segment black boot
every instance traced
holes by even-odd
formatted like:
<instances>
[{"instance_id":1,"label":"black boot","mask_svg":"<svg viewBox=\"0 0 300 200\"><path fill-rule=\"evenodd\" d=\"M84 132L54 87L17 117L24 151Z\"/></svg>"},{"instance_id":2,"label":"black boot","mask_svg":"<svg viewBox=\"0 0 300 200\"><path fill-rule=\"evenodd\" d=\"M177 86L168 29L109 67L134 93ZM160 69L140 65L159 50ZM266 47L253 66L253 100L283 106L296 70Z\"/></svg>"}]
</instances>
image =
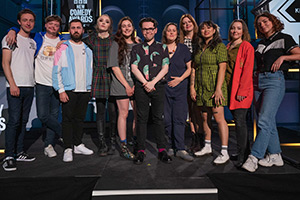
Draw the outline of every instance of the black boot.
<instances>
[{"instance_id":1,"label":"black boot","mask_svg":"<svg viewBox=\"0 0 300 200\"><path fill-rule=\"evenodd\" d=\"M116 147L116 123L112 123L111 121L110 126L110 143L109 145L107 154L109 155L113 155L115 153Z\"/></svg>"},{"instance_id":2,"label":"black boot","mask_svg":"<svg viewBox=\"0 0 300 200\"><path fill-rule=\"evenodd\" d=\"M105 134L105 126L103 121L97 121L97 128L99 139L98 155L101 156L106 156L107 154L108 149L106 144L105 137L104 132Z\"/></svg>"},{"instance_id":3,"label":"black boot","mask_svg":"<svg viewBox=\"0 0 300 200\"><path fill-rule=\"evenodd\" d=\"M188 150L186 151L190 152L188 153L192 155L194 152L195 145L196 141L196 134L193 132L191 132L192 136L192 139L191 144Z\"/></svg>"}]
</instances>

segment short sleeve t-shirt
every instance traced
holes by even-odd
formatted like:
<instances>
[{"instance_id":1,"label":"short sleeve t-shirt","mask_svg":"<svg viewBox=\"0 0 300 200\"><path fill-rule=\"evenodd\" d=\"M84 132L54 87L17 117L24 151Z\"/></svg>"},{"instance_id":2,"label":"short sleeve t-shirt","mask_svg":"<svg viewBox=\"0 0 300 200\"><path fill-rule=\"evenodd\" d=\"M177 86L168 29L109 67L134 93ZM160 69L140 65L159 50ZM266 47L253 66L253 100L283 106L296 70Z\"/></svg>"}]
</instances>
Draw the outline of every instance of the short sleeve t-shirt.
<instances>
[{"instance_id":1,"label":"short sleeve t-shirt","mask_svg":"<svg viewBox=\"0 0 300 200\"><path fill-rule=\"evenodd\" d=\"M36 83L37 83L48 86L52 86L52 71L54 60L54 55L56 51L56 46L60 39L59 37L55 38L56 39L51 39L44 35L43 42L43 43L39 51L35 60L35 79Z\"/></svg>"},{"instance_id":2,"label":"short sleeve t-shirt","mask_svg":"<svg viewBox=\"0 0 300 200\"><path fill-rule=\"evenodd\" d=\"M124 58L123 62L120 66L119 64L118 55L118 51L119 47L117 43L117 42L114 41L109 51L109 57L107 61L107 66L108 68L113 67L119 67L124 77L128 83L132 88L133 84L133 80L131 76L130 57L132 47L137 44L127 44L127 53ZM126 92L125 88L112 71L112 78L110 90L110 95L113 96L122 96L127 95Z\"/></svg>"},{"instance_id":3,"label":"short sleeve t-shirt","mask_svg":"<svg viewBox=\"0 0 300 200\"><path fill-rule=\"evenodd\" d=\"M262 39L258 44L258 45L255 52L255 56L257 63L257 70L261 72L269 72L271 71L271 67L273 64L280 56L285 55L289 55L291 50L296 47L298 46L294 40L290 35L279 32L275 32L271 37ZM284 61L280 67L280 70L287 70L290 66L289 62L285 61Z\"/></svg>"},{"instance_id":4,"label":"short sleeve t-shirt","mask_svg":"<svg viewBox=\"0 0 300 200\"><path fill-rule=\"evenodd\" d=\"M191 55L190 51L186 45L182 44L179 43L174 54L170 59L169 69L167 77L167 82L171 81L172 80L171 76L178 77L182 76L182 75L186 70L187 69L186 64L187 63L191 60ZM186 91L188 87L188 79L184 79L180 84L173 88L169 87L168 86L168 90L172 90L173 95L174 94L178 94L175 92L181 93L184 91Z\"/></svg>"},{"instance_id":5,"label":"short sleeve t-shirt","mask_svg":"<svg viewBox=\"0 0 300 200\"><path fill-rule=\"evenodd\" d=\"M34 60L34 56L36 49L36 43L33 39L21 36L20 34L17 34L17 42L16 46L12 47L7 44L6 40L6 36L3 38L2 43L2 49L8 49L12 51L11 63L10 66L14 80L17 86L20 87L34 87L35 83L34 76L34 65L33 67ZM9 83L7 81L5 86L9 87Z\"/></svg>"},{"instance_id":6,"label":"short sleeve t-shirt","mask_svg":"<svg viewBox=\"0 0 300 200\"><path fill-rule=\"evenodd\" d=\"M87 91L86 86L86 61L85 48L84 43L79 44L75 44L71 42L70 43L73 50L74 55L75 71L75 80L76 86L74 90L74 92L85 92Z\"/></svg>"},{"instance_id":7,"label":"short sleeve t-shirt","mask_svg":"<svg viewBox=\"0 0 300 200\"><path fill-rule=\"evenodd\" d=\"M146 80L153 80L161 70L163 66L169 64L169 58L167 46L158 42L155 41L150 45L146 42L137 45L132 48L131 57L131 64L134 64L138 66L138 68L144 76Z\"/></svg>"}]
</instances>

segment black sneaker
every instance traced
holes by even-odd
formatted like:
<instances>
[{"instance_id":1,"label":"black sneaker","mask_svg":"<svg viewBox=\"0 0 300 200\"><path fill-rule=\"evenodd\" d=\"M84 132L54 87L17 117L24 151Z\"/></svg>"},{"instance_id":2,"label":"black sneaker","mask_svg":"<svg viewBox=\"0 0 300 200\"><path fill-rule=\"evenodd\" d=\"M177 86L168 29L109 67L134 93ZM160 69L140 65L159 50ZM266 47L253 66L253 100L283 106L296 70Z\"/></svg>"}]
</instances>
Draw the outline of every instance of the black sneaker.
<instances>
[{"instance_id":1,"label":"black sneaker","mask_svg":"<svg viewBox=\"0 0 300 200\"><path fill-rule=\"evenodd\" d=\"M133 164L139 165L143 163L144 162L144 158L145 156L144 152L138 152L133 161L135 163Z\"/></svg>"},{"instance_id":2,"label":"black sneaker","mask_svg":"<svg viewBox=\"0 0 300 200\"><path fill-rule=\"evenodd\" d=\"M168 155L166 151L165 150L163 151L158 153L158 159L164 163L170 164L172 160L172 158Z\"/></svg>"},{"instance_id":3,"label":"black sneaker","mask_svg":"<svg viewBox=\"0 0 300 200\"><path fill-rule=\"evenodd\" d=\"M16 161L21 161L30 162L35 160L35 157L30 156L24 152L20 152L22 153L17 154L16 159Z\"/></svg>"},{"instance_id":4,"label":"black sneaker","mask_svg":"<svg viewBox=\"0 0 300 200\"><path fill-rule=\"evenodd\" d=\"M12 157L6 157L3 161L3 162L2 166L5 171L13 171L17 170L15 159Z\"/></svg>"}]
</instances>

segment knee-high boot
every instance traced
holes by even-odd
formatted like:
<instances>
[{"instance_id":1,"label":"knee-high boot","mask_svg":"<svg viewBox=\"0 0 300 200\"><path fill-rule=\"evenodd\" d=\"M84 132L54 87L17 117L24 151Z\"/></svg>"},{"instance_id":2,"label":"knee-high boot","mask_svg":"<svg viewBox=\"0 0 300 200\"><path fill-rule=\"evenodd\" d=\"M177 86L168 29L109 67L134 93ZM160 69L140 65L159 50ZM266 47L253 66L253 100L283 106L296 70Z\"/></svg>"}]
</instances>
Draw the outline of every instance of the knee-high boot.
<instances>
[{"instance_id":1,"label":"knee-high boot","mask_svg":"<svg viewBox=\"0 0 300 200\"><path fill-rule=\"evenodd\" d=\"M105 125L104 121L100 120L98 121L97 122L97 128L99 139L98 155L101 156L106 156L107 154L108 149L106 144L105 137Z\"/></svg>"},{"instance_id":2,"label":"knee-high boot","mask_svg":"<svg viewBox=\"0 0 300 200\"><path fill-rule=\"evenodd\" d=\"M116 145L116 123L112 122L110 122L110 143L108 149L108 155L113 155L115 153Z\"/></svg>"}]
</instances>

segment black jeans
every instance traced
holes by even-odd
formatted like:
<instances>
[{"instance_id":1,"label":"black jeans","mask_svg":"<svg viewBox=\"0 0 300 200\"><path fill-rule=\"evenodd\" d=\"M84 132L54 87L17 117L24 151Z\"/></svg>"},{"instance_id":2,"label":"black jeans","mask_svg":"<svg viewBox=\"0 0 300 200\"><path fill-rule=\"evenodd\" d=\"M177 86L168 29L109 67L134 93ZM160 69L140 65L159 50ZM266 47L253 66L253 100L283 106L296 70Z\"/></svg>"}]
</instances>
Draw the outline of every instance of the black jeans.
<instances>
[{"instance_id":1,"label":"black jeans","mask_svg":"<svg viewBox=\"0 0 300 200\"><path fill-rule=\"evenodd\" d=\"M231 110L231 112L233 115L235 123L236 134L237 144L238 161L243 162L244 162L246 157L249 152L249 145L248 134L246 118L247 113L248 109L234 109L236 110Z\"/></svg>"},{"instance_id":2,"label":"black jeans","mask_svg":"<svg viewBox=\"0 0 300 200\"><path fill-rule=\"evenodd\" d=\"M156 90L150 93L146 92L141 83L137 82L135 85L135 94L137 113L137 123L136 127L137 135L138 150L145 150L145 142L147 134L147 124L149 115L150 107L149 103L151 103L151 107L152 119L154 126L153 133L157 144L157 148L166 148L166 142L164 126L164 121L163 117L164 111L165 89L164 84L156 84L155 87Z\"/></svg>"},{"instance_id":3,"label":"black jeans","mask_svg":"<svg viewBox=\"0 0 300 200\"><path fill-rule=\"evenodd\" d=\"M73 148L73 144L77 146L82 143L83 128L83 124L86 114L88 103L90 99L90 93L88 92L78 92L66 91L67 94L69 98L68 102L62 104L62 131L65 148Z\"/></svg>"}]
</instances>

